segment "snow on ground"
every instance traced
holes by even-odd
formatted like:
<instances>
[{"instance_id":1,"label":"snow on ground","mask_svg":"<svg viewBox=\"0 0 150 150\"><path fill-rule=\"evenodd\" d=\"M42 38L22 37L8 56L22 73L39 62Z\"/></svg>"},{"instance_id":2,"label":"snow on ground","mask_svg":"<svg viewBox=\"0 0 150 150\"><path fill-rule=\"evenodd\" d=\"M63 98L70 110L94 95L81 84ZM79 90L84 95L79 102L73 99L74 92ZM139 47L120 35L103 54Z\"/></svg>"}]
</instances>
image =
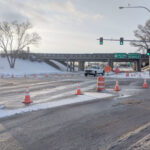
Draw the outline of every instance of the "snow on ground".
<instances>
[{"instance_id":1,"label":"snow on ground","mask_svg":"<svg viewBox=\"0 0 150 150\"><path fill-rule=\"evenodd\" d=\"M67 71L67 67L59 62L54 60L50 60L57 65L62 71Z\"/></svg>"},{"instance_id":2,"label":"snow on ground","mask_svg":"<svg viewBox=\"0 0 150 150\"><path fill-rule=\"evenodd\" d=\"M59 107L62 106L69 105L77 103L85 102L89 101L93 101L97 99L97 98L100 99L114 96L112 94L104 93L97 93L95 97L95 93L92 93L86 92L85 95L79 95L74 98L63 99L59 101L55 101L46 103L31 105L24 108L12 109L13 110L0 109L0 118L8 117L16 114L21 114L27 112L35 111L40 110L51 108Z\"/></svg>"},{"instance_id":3,"label":"snow on ground","mask_svg":"<svg viewBox=\"0 0 150 150\"><path fill-rule=\"evenodd\" d=\"M10 69L8 62L6 58L1 58L0 56L0 74L9 75L13 75L11 74L17 75L32 74L36 74L51 73L59 73L60 71L49 65L43 62L32 62L28 60L17 59L16 62L15 67L14 69Z\"/></svg>"},{"instance_id":4,"label":"snow on ground","mask_svg":"<svg viewBox=\"0 0 150 150\"><path fill-rule=\"evenodd\" d=\"M66 66L59 62L54 60L50 60L57 65L62 71L67 71L67 66ZM74 71L78 71L78 67L75 66Z\"/></svg>"},{"instance_id":5,"label":"snow on ground","mask_svg":"<svg viewBox=\"0 0 150 150\"><path fill-rule=\"evenodd\" d=\"M105 74L106 79L107 77L116 78L141 78L146 79L150 78L150 75L149 71L144 71L146 72L133 72L129 73L129 76L126 76L126 73L120 73L116 74L112 72L110 74L106 75L108 74Z\"/></svg>"},{"instance_id":6,"label":"snow on ground","mask_svg":"<svg viewBox=\"0 0 150 150\"><path fill-rule=\"evenodd\" d=\"M133 68L131 67L119 67L120 71L133 71Z\"/></svg>"}]
</instances>

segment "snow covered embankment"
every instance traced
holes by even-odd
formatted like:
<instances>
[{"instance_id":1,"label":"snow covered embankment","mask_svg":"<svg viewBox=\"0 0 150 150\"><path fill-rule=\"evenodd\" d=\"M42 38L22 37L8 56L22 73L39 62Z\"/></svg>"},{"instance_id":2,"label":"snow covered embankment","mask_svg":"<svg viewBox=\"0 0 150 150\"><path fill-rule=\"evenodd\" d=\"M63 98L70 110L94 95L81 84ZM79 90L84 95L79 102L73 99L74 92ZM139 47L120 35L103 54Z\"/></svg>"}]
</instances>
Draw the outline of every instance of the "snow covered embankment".
<instances>
[{"instance_id":1,"label":"snow covered embankment","mask_svg":"<svg viewBox=\"0 0 150 150\"><path fill-rule=\"evenodd\" d=\"M16 61L15 68L13 69L10 68L8 62L6 58L1 58L0 56L0 74L3 75L1 74L8 75L13 75L11 74L18 76L23 76L24 74L28 74L28 75L32 74L36 74L53 73L59 73L60 71L49 65L43 62L32 62L28 60L24 60L18 59Z\"/></svg>"}]
</instances>

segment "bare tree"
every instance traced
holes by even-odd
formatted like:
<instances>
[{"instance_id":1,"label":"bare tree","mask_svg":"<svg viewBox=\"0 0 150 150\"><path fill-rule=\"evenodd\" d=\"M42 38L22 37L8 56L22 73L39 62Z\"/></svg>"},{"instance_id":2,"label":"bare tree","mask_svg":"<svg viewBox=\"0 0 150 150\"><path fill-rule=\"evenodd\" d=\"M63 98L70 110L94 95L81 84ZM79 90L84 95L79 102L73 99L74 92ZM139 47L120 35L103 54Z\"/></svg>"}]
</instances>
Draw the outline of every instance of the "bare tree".
<instances>
[{"instance_id":1,"label":"bare tree","mask_svg":"<svg viewBox=\"0 0 150 150\"><path fill-rule=\"evenodd\" d=\"M36 32L31 33L30 30L32 27L30 23L28 22L19 23L16 21L10 23L8 22L0 22L0 48L5 52L8 62L10 66L10 68L14 68L18 52L22 50L27 46L35 44L37 44L41 38L40 37Z\"/></svg>"},{"instance_id":2,"label":"bare tree","mask_svg":"<svg viewBox=\"0 0 150 150\"><path fill-rule=\"evenodd\" d=\"M138 47L138 51L148 49L150 48L150 20L148 20L145 24L145 26L139 25L138 24L138 29L134 31L134 34L136 38L140 41L142 42L131 42L130 44L135 47Z\"/></svg>"}]
</instances>

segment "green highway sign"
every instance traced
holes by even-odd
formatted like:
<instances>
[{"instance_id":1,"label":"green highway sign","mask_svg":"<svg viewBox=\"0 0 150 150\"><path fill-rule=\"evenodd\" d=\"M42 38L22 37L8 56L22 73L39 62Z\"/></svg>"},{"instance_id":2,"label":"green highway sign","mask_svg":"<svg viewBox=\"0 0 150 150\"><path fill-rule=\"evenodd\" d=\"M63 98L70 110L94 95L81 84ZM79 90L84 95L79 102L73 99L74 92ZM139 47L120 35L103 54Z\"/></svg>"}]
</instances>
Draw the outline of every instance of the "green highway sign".
<instances>
[{"instance_id":1,"label":"green highway sign","mask_svg":"<svg viewBox=\"0 0 150 150\"><path fill-rule=\"evenodd\" d=\"M122 59L127 58L127 54L125 53L115 53L114 56L114 58L124 58Z\"/></svg>"},{"instance_id":2,"label":"green highway sign","mask_svg":"<svg viewBox=\"0 0 150 150\"><path fill-rule=\"evenodd\" d=\"M141 54L137 53L128 53L128 58L131 59L140 59L141 58Z\"/></svg>"}]
</instances>

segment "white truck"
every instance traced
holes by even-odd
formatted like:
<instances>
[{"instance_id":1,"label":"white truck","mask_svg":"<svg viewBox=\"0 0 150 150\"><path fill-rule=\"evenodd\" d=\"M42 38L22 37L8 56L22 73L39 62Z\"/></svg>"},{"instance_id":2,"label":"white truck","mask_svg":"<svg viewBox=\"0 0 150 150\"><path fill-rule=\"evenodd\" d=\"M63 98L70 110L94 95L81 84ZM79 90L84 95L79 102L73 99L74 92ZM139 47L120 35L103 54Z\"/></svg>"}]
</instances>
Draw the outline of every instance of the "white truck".
<instances>
[{"instance_id":1,"label":"white truck","mask_svg":"<svg viewBox=\"0 0 150 150\"><path fill-rule=\"evenodd\" d=\"M95 76L94 77L98 75L104 75L105 73L104 69L98 66L90 66L92 67L87 67L84 71L84 75L86 76L91 75Z\"/></svg>"}]
</instances>

